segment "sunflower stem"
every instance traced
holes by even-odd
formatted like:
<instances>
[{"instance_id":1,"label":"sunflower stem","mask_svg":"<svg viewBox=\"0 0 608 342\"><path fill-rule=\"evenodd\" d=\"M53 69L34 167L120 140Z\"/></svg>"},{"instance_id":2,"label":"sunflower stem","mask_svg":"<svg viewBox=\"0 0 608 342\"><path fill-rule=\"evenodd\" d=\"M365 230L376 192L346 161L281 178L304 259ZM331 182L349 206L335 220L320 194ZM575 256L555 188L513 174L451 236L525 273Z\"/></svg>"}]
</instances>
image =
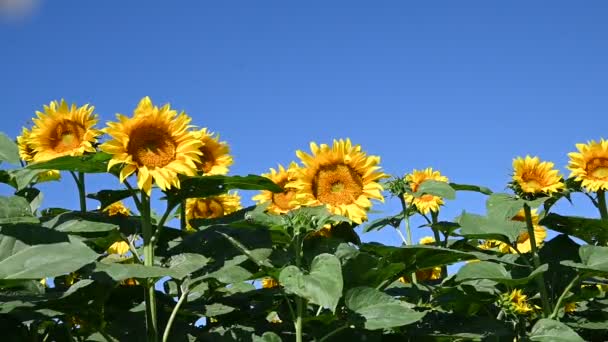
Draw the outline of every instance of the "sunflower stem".
<instances>
[{"instance_id":1,"label":"sunflower stem","mask_svg":"<svg viewBox=\"0 0 608 342\"><path fill-rule=\"evenodd\" d=\"M84 213L87 209L86 208L86 199L85 180L85 176L83 172L78 172L78 174L77 174L72 171L69 172L72 176L77 186L79 194L80 211Z\"/></svg>"},{"instance_id":2,"label":"sunflower stem","mask_svg":"<svg viewBox=\"0 0 608 342\"><path fill-rule=\"evenodd\" d=\"M562 305L562 304L571 288L581 279L581 275L580 274L576 275L563 291L558 300L550 317L548 317L555 320L557 316Z\"/></svg>"},{"instance_id":3,"label":"sunflower stem","mask_svg":"<svg viewBox=\"0 0 608 342\"><path fill-rule=\"evenodd\" d=\"M294 323L296 336L296 342L302 342L303 340L302 321L304 312L303 307L303 300L300 296L296 296L296 319ZM298 231L295 236L295 247L294 245L295 253L295 259L296 265L299 269L301 267L302 247L302 240L300 236L300 232Z\"/></svg>"},{"instance_id":4,"label":"sunflower stem","mask_svg":"<svg viewBox=\"0 0 608 342\"><path fill-rule=\"evenodd\" d=\"M410 246L412 245L412 236L410 224L409 216L407 212L407 205L404 197L401 193L398 197L399 197L402 208L402 212L404 217L404 223L407 236L407 245ZM412 284L417 284L417 279L416 272L411 273Z\"/></svg>"},{"instance_id":5,"label":"sunflower stem","mask_svg":"<svg viewBox=\"0 0 608 342\"><path fill-rule=\"evenodd\" d=\"M186 202L185 200L181 202L180 207L180 227L182 231L185 231L187 229L186 212Z\"/></svg>"},{"instance_id":6,"label":"sunflower stem","mask_svg":"<svg viewBox=\"0 0 608 342\"><path fill-rule=\"evenodd\" d=\"M146 192L142 190L141 193L141 210L142 228L144 243L144 266L153 266L154 262L153 228L151 222L151 214L150 199ZM156 342L158 339L157 317L154 282L152 279L148 278L145 283L145 296L146 318L147 337L149 342Z\"/></svg>"},{"instance_id":7,"label":"sunflower stem","mask_svg":"<svg viewBox=\"0 0 608 342\"><path fill-rule=\"evenodd\" d=\"M186 289L181 295L173 310L172 311L164 331L162 340L163 342L167 342L168 340L172 325L175 318L179 309L188 296L190 289Z\"/></svg>"},{"instance_id":8,"label":"sunflower stem","mask_svg":"<svg viewBox=\"0 0 608 342\"><path fill-rule=\"evenodd\" d=\"M606 202L605 190L601 189L597 191L597 197L598 207L600 214L602 220L608 220L608 210Z\"/></svg>"},{"instance_id":9,"label":"sunflower stem","mask_svg":"<svg viewBox=\"0 0 608 342\"><path fill-rule=\"evenodd\" d=\"M435 241L435 245L438 247L441 247L441 237L439 233L439 230L435 227L438 222L438 217L439 213L434 211L431 211L431 215L432 221L431 228L433 232ZM443 265L441 267L441 278L443 279L448 276L447 275L447 266ZM447 236L446 239L447 241Z\"/></svg>"},{"instance_id":10,"label":"sunflower stem","mask_svg":"<svg viewBox=\"0 0 608 342\"><path fill-rule=\"evenodd\" d=\"M524 209L526 224L530 241L533 261L533 263L536 270L540 267L540 261L536 244L536 237L535 239L531 210L530 206L526 202L524 205ZM544 315L545 319L551 315L551 309L548 297L543 274L541 274L535 278L539 289L542 305Z\"/></svg>"}]
</instances>

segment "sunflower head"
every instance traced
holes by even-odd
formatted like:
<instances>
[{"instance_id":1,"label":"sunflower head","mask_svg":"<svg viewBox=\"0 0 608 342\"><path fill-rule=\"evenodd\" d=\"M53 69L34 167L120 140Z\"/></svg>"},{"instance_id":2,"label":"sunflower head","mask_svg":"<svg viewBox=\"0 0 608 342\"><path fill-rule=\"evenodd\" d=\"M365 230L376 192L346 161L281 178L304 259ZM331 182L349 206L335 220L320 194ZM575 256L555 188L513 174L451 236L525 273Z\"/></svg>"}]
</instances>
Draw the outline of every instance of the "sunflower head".
<instances>
[{"instance_id":1,"label":"sunflower head","mask_svg":"<svg viewBox=\"0 0 608 342\"><path fill-rule=\"evenodd\" d=\"M17 137L17 143L20 157L27 165L35 160L36 153L34 149L31 144L30 139L31 132L27 128L23 127L21 135ZM57 170L50 170L39 173L36 180L38 183L57 180L60 179L60 172Z\"/></svg>"},{"instance_id":2,"label":"sunflower head","mask_svg":"<svg viewBox=\"0 0 608 342\"><path fill-rule=\"evenodd\" d=\"M572 313L576 311L577 307L577 303L575 302L568 302L564 305L564 309L565 313Z\"/></svg>"},{"instance_id":3,"label":"sunflower head","mask_svg":"<svg viewBox=\"0 0 608 342\"><path fill-rule=\"evenodd\" d=\"M434 267L428 269L418 270L415 272L417 281L423 282L426 281L438 280L441 279L441 275L442 271L441 267ZM399 281L405 284L407 284L411 282L410 276L406 276L401 278L400 276Z\"/></svg>"},{"instance_id":4,"label":"sunflower head","mask_svg":"<svg viewBox=\"0 0 608 342\"><path fill-rule=\"evenodd\" d=\"M536 245L538 247L543 243L547 236L546 228L539 225L539 216L536 209L532 209L531 212L534 234ZM526 231L522 231L519 235L516 242L517 244L517 250L521 253L527 253L531 251L531 241L529 233ZM491 240L488 240L495 245L501 253L510 253L514 254L518 252L509 245L503 242ZM521 222L525 222L525 213L522 208L512 219L514 221Z\"/></svg>"},{"instance_id":5,"label":"sunflower head","mask_svg":"<svg viewBox=\"0 0 608 342\"><path fill-rule=\"evenodd\" d=\"M599 190L608 190L608 140L601 139L597 142L593 140L585 144L576 144L578 152L572 152L568 154L570 160L567 168L571 171L570 177L574 177L576 181L580 181L583 188L588 191L595 192Z\"/></svg>"},{"instance_id":6,"label":"sunflower head","mask_svg":"<svg viewBox=\"0 0 608 342\"><path fill-rule=\"evenodd\" d=\"M125 206L122 202L123 201L118 201L109 205L103 209L103 212L109 215L110 216L129 216L132 214L131 213L130 209Z\"/></svg>"},{"instance_id":7,"label":"sunflower head","mask_svg":"<svg viewBox=\"0 0 608 342\"><path fill-rule=\"evenodd\" d=\"M199 218L204 219L218 218L232 213L241 209L240 197L236 192L225 194L203 198L191 198L186 200L186 213L187 231L196 231L190 224L190 220Z\"/></svg>"},{"instance_id":8,"label":"sunflower head","mask_svg":"<svg viewBox=\"0 0 608 342\"><path fill-rule=\"evenodd\" d=\"M30 143L30 137L31 131L24 127L23 126L21 135L17 137L17 143L20 157L24 162L29 163L34 160L35 152L33 148Z\"/></svg>"},{"instance_id":9,"label":"sunflower head","mask_svg":"<svg viewBox=\"0 0 608 342\"><path fill-rule=\"evenodd\" d=\"M270 173L261 175L268 178L284 190L283 192L278 193L274 193L270 191L264 190L252 198L256 202L259 204L269 202L268 212L278 214L286 213L293 209L296 209L298 206L294 199L296 193L295 189L285 187L288 183L296 180L297 171L299 167L295 162L291 162L288 169L279 164L277 170L270 168Z\"/></svg>"},{"instance_id":10,"label":"sunflower head","mask_svg":"<svg viewBox=\"0 0 608 342\"><path fill-rule=\"evenodd\" d=\"M528 302L527 295L523 294L522 289L516 289L510 292L502 294L500 299L504 307L510 311L516 314L528 314L540 308L536 305L532 305Z\"/></svg>"},{"instance_id":11,"label":"sunflower head","mask_svg":"<svg viewBox=\"0 0 608 342\"><path fill-rule=\"evenodd\" d=\"M441 197L429 194L425 194L416 198L411 193L407 193L404 197L408 204L413 204L420 213L425 214L431 212L438 212L440 207L444 202ZM427 180L431 180L443 182L448 182L448 178L441 175L440 171L435 171L430 167L423 170L418 170L414 169L412 173L405 175L405 180L411 188L412 193L415 193L423 182Z\"/></svg>"},{"instance_id":12,"label":"sunflower head","mask_svg":"<svg viewBox=\"0 0 608 342\"><path fill-rule=\"evenodd\" d=\"M383 201L382 187L378 181L388 176L379 170L380 157L374 156L369 156L361 150L361 145L352 145L350 139L333 141L333 147L325 144L318 145L314 142L310 144L312 155L302 151L297 151L297 155L301 160L304 166L296 171L296 180L290 182L285 186L296 189L295 203L306 206L326 205L330 212L347 217L356 223L360 223L367 219L367 212L371 207L371 199Z\"/></svg>"},{"instance_id":13,"label":"sunflower head","mask_svg":"<svg viewBox=\"0 0 608 342\"><path fill-rule=\"evenodd\" d=\"M101 135L101 131L94 128L97 121L97 115L93 114L94 108L87 104L79 108L75 104L69 105L65 100L61 100L61 102L53 101L48 106L44 106L44 112L36 112L37 118L33 119L34 125L27 139L25 140L33 151L33 161L44 161L67 155L74 156L78 156L82 155L86 152L96 152L94 145L97 143L97 137ZM22 158L27 154L24 149Z\"/></svg>"},{"instance_id":14,"label":"sunflower head","mask_svg":"<svg viewBox=\"0 0 608 342\"><path fill-rule=\"evenodd\" d=\"M122 168L120 172L120 181L122 182L133 173L137 174L138 188L150 195L153 181L162 190L174 187L179 189L180 183L178 174L196 176L196 164L199 160L201 143L188 129L191 118L184 113L179 114L167 104L161 107L154 106L149 97L145 97L140 102L131 118L117 114L118 122L110 122L104 130L112 139L99 146L101 150L112 155L108 165L108 171L115 165L122 164Z\"/></svg>"},{"instance_id":15,"label":"sunflower head","mask_svg":"<svg viewBox=\"0 0 608 342\"><path fill-rule=\"evenodd\" d=\"M129 251L129 245L127 242L123 241L118 241L113 243L109 248L108 246L107 252L110 254L117 254L122 256L126 255Z\"/></svg>"},{"instance_id":16,"label":"sunflower head","mask_svg":"<svg viewBox=\"0 0 608 342\"><path fill-rule=\"evenodd\" d=\"M424 245L431 245L435 244L435 239L433 237L429 236L425 236L419 240L419 244Z\"/></svg>"},{"instance_id":17,"label":"sunflower head","mask_svg":"<svg viewBox=\"0 0 608 342\"><path fill-rule=\"evenodd\" d=\"M208 131L206 127L194 133L195 138L203 144L199 148L201 153L200 160L195 163L198 170L202 172L205 175L224 175L228 173L228 167L233 164L233 159L230 153L229 145L225 142L220 142L219 135Z\"/></svg>"},{"instance_id":18,"label":"sunflower head","mask_svg":"<svg viewBox=\"0 0 608 342\"><path fill-rule=\"evenodd\" d=\"M515 192L527 198L545 195L550 196L554 193L564 189L565 185L562 181L562 177L558 170L554 169L554 163L545 161L541 162L538 157L533 157L527 156L524 158L520 157L513 159L513 167L514 171L511 185Z\"/></svg>"},{"instance_id":19,"label":"sunflower head","mask_svg":"<svg viewBox=\"0 0 608 342\"><path fill-rule=\"evenodd\" d=\"M264 277L261 282L262 284L262 288L275 288L279 286L279 282L273 278L269 277Z\"/></svg>"}]
</instances>

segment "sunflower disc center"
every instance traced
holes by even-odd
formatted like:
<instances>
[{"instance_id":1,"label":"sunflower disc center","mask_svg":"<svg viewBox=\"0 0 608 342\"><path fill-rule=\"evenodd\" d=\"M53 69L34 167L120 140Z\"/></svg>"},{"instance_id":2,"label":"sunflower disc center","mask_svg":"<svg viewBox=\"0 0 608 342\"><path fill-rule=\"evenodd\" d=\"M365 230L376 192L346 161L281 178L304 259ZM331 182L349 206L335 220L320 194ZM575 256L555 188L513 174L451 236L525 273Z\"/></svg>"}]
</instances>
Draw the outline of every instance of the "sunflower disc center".
<instances>
[{"instance_id":1,"label":"sunflower disc center","mask_svg":"<svg viewBox=\"0 0 608 342\"><path fill-rule=\"evenodd\" d=\"M295 195L295 191L291 190L285 190L284 192L278 193L273 193L272 196L272 202L278 207L283 210L288 210L292 209L293 205L291 205L291 201L292 201Z\"/></svg>"},{"instance_id":2,"label":"sunflower disc center","mask_svg":"<svg viewBox=\"0 0 608 342\"><path fill-rule=\"evenodd\" d=\"M59 153L72 150L79 147L84 137L85 129L82 125L70 120L64 120L57 125L54 131L51 136L52 146L53 150Z\"/></svg>"},{"instance_id":3,"label":"sunflower disc center","mask_svg":"<svg viewBox=\"0 0 608 342\"><path fill-rule=\"evenodd\" d=\"M194 208L193 213L193 218L217 218L223 216L224 212L224 208L223 208L222 204L215 200L199 200Z\"/></svg>"},{"instance_id":4,"label":"sunflower disc center","mask_svg":"<svg viewBox=\"0 0 608 342\"><path fill-rule=\"evenodd\" d=\"M318 171L313 180L312 185L313 194L320 202L333 205L348 204L352 203L363 193L363 184L361 176L349 166L342 164L321 167Z\"/></svg>"},{"instance_id":5,"label":"sunflower disc center","mask_svg":"<svg viewBox=\"0 0 608 342\"><path fill-rule=\"evenodd\" d=\"M208 174L212 169L216 162L216 159L209 149L205 147L201 147L200 150L202 154L200 157L200 164L198 164L198 169L202 171L204 172L202 173Z\"/></svg>"},{"instance_id":6,"label":"sunflower disc center","mask_svg":"<svg viewBox=\"0 0 608 342\"><path fill-rule=\"evenodd\" d=\"M132 134L127 149L128 153L133 156L133 160L139 164L150 168L163 167L175 160L176 150L176 145L172 137L168 132L157 127L142 126L136 129Z\"/></svg>"},{"instance_id":7,"label":"sunflower disc center","mask_svg":"<svg viewBox=\"0 0 608 342\"><path fill-rule=\"evenodd\" d=\"M591 160L588 164L588 168L592 177L602 180L607 180L608 178L608 160L603 158L598 158Z\"/></svg>"}]
</instances>

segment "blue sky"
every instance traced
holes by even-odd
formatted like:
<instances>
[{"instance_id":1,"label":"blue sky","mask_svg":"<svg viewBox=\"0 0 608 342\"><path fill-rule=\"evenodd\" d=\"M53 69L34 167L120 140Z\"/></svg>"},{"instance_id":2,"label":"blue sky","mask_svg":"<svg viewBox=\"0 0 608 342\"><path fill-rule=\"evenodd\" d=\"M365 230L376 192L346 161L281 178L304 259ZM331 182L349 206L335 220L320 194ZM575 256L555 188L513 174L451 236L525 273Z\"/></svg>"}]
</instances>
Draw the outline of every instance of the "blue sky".
<instances>
[{"instance_id":1,"label":"blue sky","mask_svg":"<svg viewBox=\"0 0 608 342\"><path fill-rule=\"evenodd\" d=\"M385 172L397 175L430 165L457 183L477 183L501 192L509 179L512 157L529 154L554 161L563 171L575 143L608 136L608 2L538 1L439 1L427 2L385 1L213 1L102 1L90 2L22 0L33 5L29 14L0 16L0 56L2 131L14 137L42 105L61 98L80 104L92 103L104 123L118 113L130 114L142 96L150 95L155 103L169 103L191 115L195 124L216 131L230 144L236 161L230 174L262 173L279 163L294 161L296 149L307 149L309 141L328 142L335 138L349 137L371 154L380 155ZM63 183L44 186L47 195L43 206L77 207L77 190L71 191L71 179L65 176ZM442 219L452 219L464 209L483 214L485 197L475 194L461 194L442 211ZM583 198L578 198L575 208L562 203L560 211L598 216ZM396 244L398 235L388 231L364 235L364 239ZM120 187L116 180L92 176L90 190ZM387 199L387 203L373 208L391 215L398 210L398 201ZM415 236L428 235L429 231L417 230ZM243 193L246 205L253 194Z\"/></svg>"}]
</instances>

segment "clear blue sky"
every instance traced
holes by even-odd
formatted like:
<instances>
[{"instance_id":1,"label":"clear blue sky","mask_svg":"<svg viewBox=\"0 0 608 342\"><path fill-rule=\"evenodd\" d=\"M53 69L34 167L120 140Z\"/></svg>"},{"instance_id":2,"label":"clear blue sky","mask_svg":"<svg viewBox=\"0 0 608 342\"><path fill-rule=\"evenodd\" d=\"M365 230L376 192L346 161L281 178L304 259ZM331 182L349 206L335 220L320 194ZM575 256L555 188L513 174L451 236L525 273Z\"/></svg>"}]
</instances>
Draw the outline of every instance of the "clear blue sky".
<instances>
[{"instance_id":1,"label":"clear blue sky","mask_svg":"<svg viewBox=\"0 0 608 342\"><path fill-rule=\"evenodd\" d=\"M195 124L216 131L230 144L236 161L230 174L261 173L280 162L286 164L295 159L295 149L308 148L309 141L329 142L334 138L349 137L370 153L380 155L385 172L398 175L432 165L456 183L480 183L500 192L508 181L513 157L530 153L552 161L563 170L575 143L608 136L608 2L602 1L410 1L83 1L45 0L28 15L0 19L0 63L2 131L14 137L41 106L55 99L94 104L103 121L114 118L115 112L130 114L140 98L149 94L155 103L167 102L190 113ZM62 183L42 187L48 192L43 206L77 206L76 192L67 176ZM453 219L463 208L483 214L484 196L464 193L442 211L442 219ZM89 190L120 187L117 181L94 176ZM395 233L368 234L363 238L398 244ZM596 215L581 198L574 209L564 203L563 210ZM373 207L390 215L398 210L397 200ZM247 205L252 194L243 193ZM418 229L416 237L429 234Z\"/></svg>"}]
</instances>

